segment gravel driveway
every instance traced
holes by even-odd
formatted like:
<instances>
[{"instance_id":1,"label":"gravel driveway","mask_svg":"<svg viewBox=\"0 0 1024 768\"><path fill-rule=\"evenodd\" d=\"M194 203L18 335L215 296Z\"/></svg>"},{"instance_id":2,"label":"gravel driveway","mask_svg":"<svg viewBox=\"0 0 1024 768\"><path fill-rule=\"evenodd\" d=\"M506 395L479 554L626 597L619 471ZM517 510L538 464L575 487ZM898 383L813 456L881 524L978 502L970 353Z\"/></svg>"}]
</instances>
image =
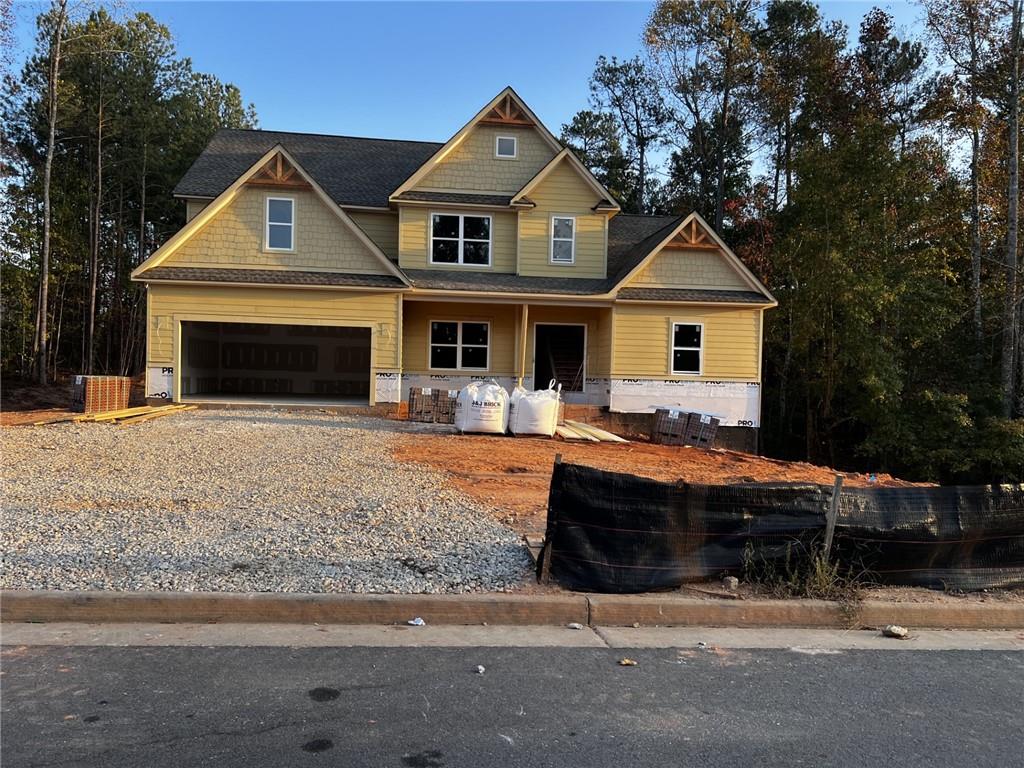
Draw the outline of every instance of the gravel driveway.
<instances>
[{"instance_id":1,"label":"gravel driveway","mask_svg":"<svg viewBox=\"0 0 1024 768\"><path fill-rule=\"evenodd\" d=\"M443 472L396 460L391 449L405 432L424 428L380 419L305 412L204 410L181 413L132 426L70 424L1 429L3 510L1 586L5 588L130 590L432 593L507 590L517 587L528 574L529 556L514 532L449 484Z\"/></svg>"}]
</instances>

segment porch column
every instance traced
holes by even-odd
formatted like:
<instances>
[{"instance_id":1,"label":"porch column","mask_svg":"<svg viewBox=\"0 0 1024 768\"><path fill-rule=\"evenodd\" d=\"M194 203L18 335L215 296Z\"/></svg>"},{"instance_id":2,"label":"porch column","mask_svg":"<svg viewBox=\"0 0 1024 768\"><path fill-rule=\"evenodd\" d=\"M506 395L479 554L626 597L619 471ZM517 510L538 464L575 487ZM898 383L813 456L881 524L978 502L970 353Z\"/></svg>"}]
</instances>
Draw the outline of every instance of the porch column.
<instances>
[{"instance_id":1,"label":"porch column","mask_svg":"<svg viewBox=\"0 0 1024 768\"><path fill-rule=\"evenodd\" d=\"M517 357L517 382L518 386L523 386L525 374L527 347L528 325L528 304L521 304L520 320L518 332L518 337L519 347Z\"/></svg>"}]
</instances>

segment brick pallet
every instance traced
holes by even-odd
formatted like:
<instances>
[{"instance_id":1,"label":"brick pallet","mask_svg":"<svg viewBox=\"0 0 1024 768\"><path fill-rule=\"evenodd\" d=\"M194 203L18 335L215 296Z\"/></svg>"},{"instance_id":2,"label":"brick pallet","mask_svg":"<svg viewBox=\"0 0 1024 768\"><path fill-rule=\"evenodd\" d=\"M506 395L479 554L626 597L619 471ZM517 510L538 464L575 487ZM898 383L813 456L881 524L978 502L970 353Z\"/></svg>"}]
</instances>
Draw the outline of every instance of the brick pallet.
<instances>
[{"instance_id":1,"label":"brick pallet","mask_svg":"<svg viewBox=\"0 0 1024 768\"><path fill-rule=\"evenodd\" d=\"M650 437L651 443L667 445L691 445L701 447L713 447L720 419L704 414L684 412L672 409L656 409Z\"/></svg>"},{"instance_id":2,"label":"brick pallet","mask_svg":"<svg viewBox=\"0 0 1024 768\"><path fill-rule=\"evenodd\" d=\"M131 386L131 378L118 376L84 376L76 376L72 389L72 411L87 413L97 413L127 409L129 401Z\"/></svg>"},{"instance_id":3,"label":"brick pallet","mask_svg":"<svg viewBox=\"0 0 1024 768\"><path fill-rule=\"evenodd\" d=\"M416 422L454 424L455 406L459 390L448 390L433 388L410 387L408 414L408 420Z\"/></svg>"}]
</instances>

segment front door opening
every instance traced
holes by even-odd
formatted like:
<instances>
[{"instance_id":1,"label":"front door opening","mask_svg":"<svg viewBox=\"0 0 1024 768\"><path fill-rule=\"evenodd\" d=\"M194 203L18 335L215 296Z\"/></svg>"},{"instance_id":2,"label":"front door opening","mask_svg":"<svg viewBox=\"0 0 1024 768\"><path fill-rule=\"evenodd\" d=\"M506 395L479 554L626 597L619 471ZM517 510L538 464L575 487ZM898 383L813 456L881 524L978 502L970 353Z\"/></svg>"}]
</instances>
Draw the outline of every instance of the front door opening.
<instances>
[{"instance_id":1,"label":"front door opening","mask_svg":"<svg viewBox=\"0 0 1024 768\"><path fill-rule=\"evenodd\" d=\"M563 392L583 392L585 381L585 359L586 327L582 325L538 324L535 328L534 389L545 389L552 379L561 384Z\"/></svg>"},{"instance_id":2,"label":"front door opening","mask_svg":"<svg viewBox=\"0 0 1024 768\"><path fill-rule=\"evenodd\" d=\"M368 403L370 382L370 329L358 327L202 322L182 321L181 338L181 392L184 399L199 400L208 399L221 401L290 400L334 401L360 403Z\"/></svg>"}]
</instances>

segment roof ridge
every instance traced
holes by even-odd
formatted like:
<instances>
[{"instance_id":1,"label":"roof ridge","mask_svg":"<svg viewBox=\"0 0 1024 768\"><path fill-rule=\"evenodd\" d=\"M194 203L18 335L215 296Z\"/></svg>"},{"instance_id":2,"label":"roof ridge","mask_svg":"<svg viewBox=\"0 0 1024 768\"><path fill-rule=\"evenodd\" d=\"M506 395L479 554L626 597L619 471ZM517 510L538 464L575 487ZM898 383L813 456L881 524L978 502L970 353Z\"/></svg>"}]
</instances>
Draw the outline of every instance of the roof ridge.
<instances>
[{"instance_id":1,"label":"roof ridge","mask_svg":"<svg viewBox=\"0 0 1024 768\"><path fill-rule=\"evenodd\" d=\"M238 132L272 134L283 134L299 136L362 140L371 141L381 141L410 144L443 145L443 142L423 140L416 140L366 136L360 136L314 132L293 131L257 128L243 128L221 127L217 132Z\"/></svg>"}]
</instances>

